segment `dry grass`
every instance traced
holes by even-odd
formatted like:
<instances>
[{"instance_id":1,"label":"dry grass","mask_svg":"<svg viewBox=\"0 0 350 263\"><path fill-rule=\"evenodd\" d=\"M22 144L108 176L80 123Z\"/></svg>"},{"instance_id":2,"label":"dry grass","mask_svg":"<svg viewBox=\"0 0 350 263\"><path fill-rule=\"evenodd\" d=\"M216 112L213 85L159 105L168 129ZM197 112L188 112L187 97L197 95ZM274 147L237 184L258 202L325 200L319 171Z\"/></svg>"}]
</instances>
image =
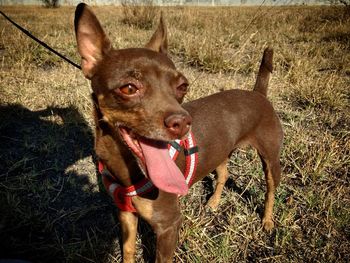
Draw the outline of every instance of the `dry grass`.
<instances>
[{"instance_id":1,"label":"dry grass","mask_svg":"<svg viewBox=\"0 0 350 263\"><path fill-rule=\"evenodd\" d=\"M251 150L239 151L231 157L230 170L231 175L218 213L206 214L204 204L212 190L212 176L192 188L191 194L181 200L184 213L184 221L175 258L175 262L350 262L350 182L349 178L350 158L349 108L350 88L350 11L344 7L213 8L162 8L168 24L170 51L175 62L192 83L188 101L223 89L238 88L251 89L263 49L267 44L275 48L275 71L270 85L269 96L282 120L285 132L285 141L282 158L283 178L277 194L275 210L276 229L271 233L262 232L260 223L264 194L264 180L257 155ZM93 128L89 95L89 84L78 71L41 48L1 18L0 59L0 145L0 258L11 257L29 259L35 262L120 262L119 226L115 219L116 209L107 196L99 191L92 155ZM78 61L73 26L74 8L49 9L29 7L1 7L3 11L55 48ZM116 47L142 46L153 32L123 23L123 9L116 7L94 8ZM154 250L151 231L143 222L140 227L138 262L148 262Z\"/></svg>"},{"instance_id":2,"label":"dry grass","mask_svg":"<svg viewBox=\"0 0 350 263\"><path fill-rule=\"evenodd\" d=\"M123 1L122 2L122 11L123 17L121 21L127 25L131 26L135 26L141 29L148 29L152 28L154 20L155 19L157 15L157 11L159 8L153 4L153 0L145 0L143 4L144 5L140 5L137 0L125 0Z\"/></svg>"}]
</instances>

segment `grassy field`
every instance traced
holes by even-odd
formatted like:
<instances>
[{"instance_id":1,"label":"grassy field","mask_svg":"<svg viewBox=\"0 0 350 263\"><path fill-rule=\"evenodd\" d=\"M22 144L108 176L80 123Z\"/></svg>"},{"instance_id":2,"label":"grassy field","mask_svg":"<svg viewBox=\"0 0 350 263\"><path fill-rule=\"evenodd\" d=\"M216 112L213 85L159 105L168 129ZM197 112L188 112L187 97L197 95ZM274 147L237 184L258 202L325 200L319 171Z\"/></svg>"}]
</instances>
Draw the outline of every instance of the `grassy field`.
<instances>
[{"instance_id":1,"label":"grassy field","mask_svg":"<svg viewBox=\"0 0 350 263\"><path fill-rule=\"evenodd\" d=\"M269 96L284 126L285 140L281 161L283 169L282 181L277 193L275 209L276 228L270 233L263 232L260 224L265 188L265 184L258 156L252 149L239 150L232 156L229 169L230 175L218 212L205 213L205 203L212 192L214 174L194 186L187 197L181 199L184 220L174 262L350 262L350 107L350 10L344 7L185 8L164 6L163 11L167 22L171 57L192 83L188 101L225 89L239 88L252 89L263 49L268 45L275 49L275 70L270 83ZM89 84L80 71L65 63L25 36L6 21L0 17L0 258L20 258L38 262L121 262L120 231L116 216L117 211L110 199L98 186L93 155L93 127ZM78 62L73 25L74 7L47 9L39 7L1 7L2 10L42 40ZM120 7L98 7L94 8L116 48L140 47L150 38L159 16L159 9L145 10L134 17ZM146 223L140 223L137 262L149 262L154 255L154 236Z\"/></svg>"}]
</instances>

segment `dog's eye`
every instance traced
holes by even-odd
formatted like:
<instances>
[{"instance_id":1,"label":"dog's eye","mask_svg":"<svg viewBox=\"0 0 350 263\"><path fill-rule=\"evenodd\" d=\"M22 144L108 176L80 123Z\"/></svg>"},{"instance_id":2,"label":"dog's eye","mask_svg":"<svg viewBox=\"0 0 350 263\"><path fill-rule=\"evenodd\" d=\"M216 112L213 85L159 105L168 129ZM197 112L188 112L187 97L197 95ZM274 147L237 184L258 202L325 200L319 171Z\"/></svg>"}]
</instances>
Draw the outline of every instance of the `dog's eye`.
<instances>
[{"instance_id":1,"label":"dog's eye","mask_svg":"<svg viewBox=\"0 0 350 263\"><path fill-rule=\"evenodd\" d=\"M188 90L188 86L190 86L186 83L185 83L181 84L181 85L177 87L177 90L182 93L187 93Z\"/></svg>"},{"instance_id":2,"label":"dog's eye","mask_svg":"<svg viewBox=\"0 0 350 263\"><path fill-rule=\"evenodd\" d=\"M125 95L131 95L135 94L138 90L139 89L135 86L131 84L126 84L128 85L123 86L120 88L119 89L120 92Z\"/></svg>"}]
</instances>

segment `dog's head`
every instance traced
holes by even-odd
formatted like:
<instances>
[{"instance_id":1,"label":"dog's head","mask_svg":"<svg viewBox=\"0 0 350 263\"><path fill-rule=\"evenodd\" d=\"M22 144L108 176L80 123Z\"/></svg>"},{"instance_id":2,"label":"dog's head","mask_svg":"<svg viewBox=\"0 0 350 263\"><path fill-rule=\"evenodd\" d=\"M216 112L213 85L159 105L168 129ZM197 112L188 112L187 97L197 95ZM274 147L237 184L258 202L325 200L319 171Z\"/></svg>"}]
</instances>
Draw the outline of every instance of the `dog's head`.
<instances>
[{"instance_id":1,"label":"dog's head","mask_svg":"<svg viewBox=\"0 0 350 263\"><path fill-rule=\"evenodd\" d=\"M173 63L167 55L167 33L162 16L158 27L148 43L142 48L114 49L96 17L87 5L79 4L76 10L75 19L75 30L79 53L81 57L82 70L86 78L90 79L97 107L104 122L114 129L118 130L125 143L130 147L141 162L145 163L145 151L155 153L155 149L162 149L166 147L165 142L184 137L189 132L191 125L191 117L180 105L188 89L188 82L184 75L177 71ZM151 145L152 149L145 149Z\"/></svg>"}]
</instances>

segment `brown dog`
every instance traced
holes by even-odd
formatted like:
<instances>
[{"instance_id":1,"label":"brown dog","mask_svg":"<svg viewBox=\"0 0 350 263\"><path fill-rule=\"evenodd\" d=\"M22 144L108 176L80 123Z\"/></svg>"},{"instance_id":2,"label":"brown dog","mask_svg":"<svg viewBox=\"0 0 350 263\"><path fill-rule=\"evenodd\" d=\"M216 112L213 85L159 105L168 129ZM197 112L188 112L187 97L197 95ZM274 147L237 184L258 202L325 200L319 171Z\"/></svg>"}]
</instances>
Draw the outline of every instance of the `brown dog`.
<instances>
[{"instance_id":1,"label":"brown dog","mask_svg":"<svg viewBox=\"0 0 350 263\"><path fill-rule=\"evenodd\" d=\"M96 17L85 4L79 4L76 11L75 26L78 49L82 59L82 70L86 78L91 79L95 109L96 138L95 149L100 161L100 169L104 177L104 181L120 209L119 217L122 231L124 262L134 262L135 246L138 216L147 221L156 233L157 241L156 262L171 262L176 245L181 221L181 214L178 201L179 196L187 193L189 185L195 183L214 170L217 170L218 179L216 189L208 204L213 210L217 207L223 188L228 176L226 165L233 150L238 147L249 144L256 148L262 160L267 186L264 215L262 221L263 226L267 231L273 228L272 214L275 190L280 181L280 167L279 158L283 135L281 125L270 103L266 98L267 87L272 66L272 49L265 49L254 91L232 90L219 93L181 105L188 86L188 81L175 67L173 63L167 56L167 34L162 18L158 28L145 48L113 49ZM175 166L169 155L167 145L171 140L188 138L188 134L193 134L197 142L197 147L191 141L188 149L181 149ZM190 180L185 179L180 171L190 170L194 173ZM198 164L196 171L193 165L186 162L188 156L193 157Z\"/></svg>"}]
</instances>

